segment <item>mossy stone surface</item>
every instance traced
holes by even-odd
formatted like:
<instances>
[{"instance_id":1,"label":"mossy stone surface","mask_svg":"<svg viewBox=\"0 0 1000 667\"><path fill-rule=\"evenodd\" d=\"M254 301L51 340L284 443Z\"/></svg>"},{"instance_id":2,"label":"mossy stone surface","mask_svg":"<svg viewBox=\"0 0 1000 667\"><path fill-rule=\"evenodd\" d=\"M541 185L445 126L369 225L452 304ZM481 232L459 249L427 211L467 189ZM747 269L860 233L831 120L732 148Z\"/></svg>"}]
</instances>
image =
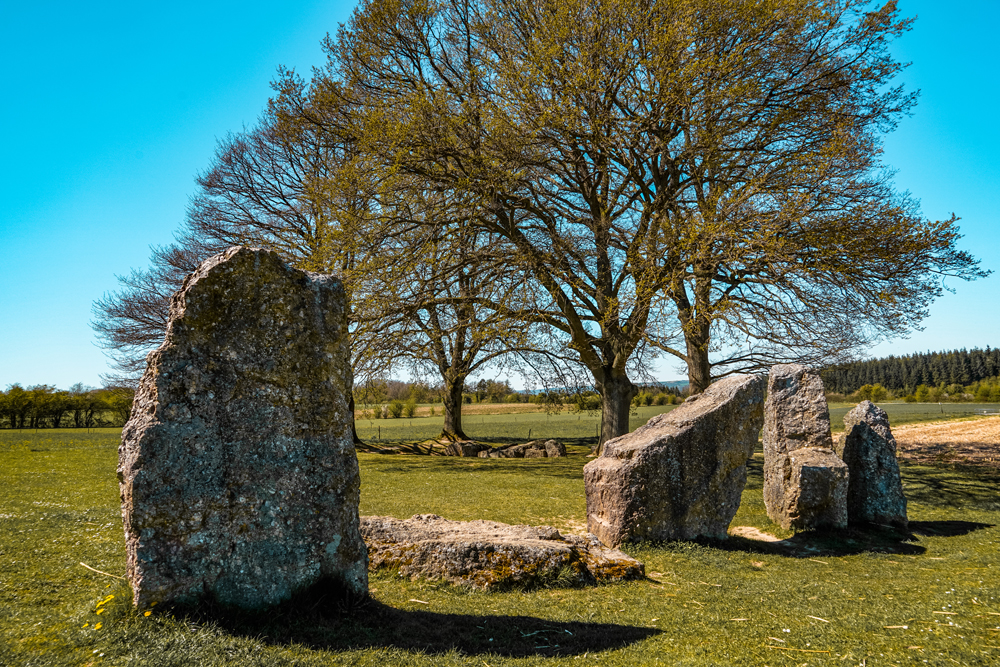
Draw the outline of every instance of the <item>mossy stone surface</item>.
<instances>
[{"instance_id":1,"label":"mossy stone surface","mask_svg":"<svg viewBox=\"0 0 1000 667\"><path fill-rule=\"evenodd\" d=\"M127 550L127 572L139 607L158 602L195 603L204 598L245 609L274 605L324 578L338 579L356 593L367 591L366 550L358 529L359 476L347 400L352 384L347 333L347 312L344 288L337 278L292 269L273 252L236 246L204 262L173 297L164 343L149 356L130 420L123 429L118 468Z\"/></svg>"}]
</instances>

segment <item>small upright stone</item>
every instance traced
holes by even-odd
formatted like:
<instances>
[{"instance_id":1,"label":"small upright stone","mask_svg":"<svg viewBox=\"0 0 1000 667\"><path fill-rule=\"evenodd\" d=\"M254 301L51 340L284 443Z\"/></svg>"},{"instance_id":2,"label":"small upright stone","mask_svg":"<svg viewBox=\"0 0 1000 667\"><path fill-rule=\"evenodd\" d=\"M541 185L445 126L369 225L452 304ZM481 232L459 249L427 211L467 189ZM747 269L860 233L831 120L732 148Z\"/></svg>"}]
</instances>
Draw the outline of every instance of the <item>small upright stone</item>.
<instances>
[{"instance_id":1,"label":"small upright stone","mask_svg":"<svg viewBox=\"0 0 1000 667\"><path fill-rule=\"evenodd\" d=\"M845 432L837 440L836 451L850 469L850 479L847 494L847 510L849 523L866 523L888 525L904 530L908 527L906 499L903 493L896 453L896 442L891 432L888 417L884 411L866 399L844 416Z\"/></svg>"},{"instance_id":2,"label":"small upright stone","mask_svg":"<svg viewBox=\"0 0 1000 667\"><path fill-rule=\"evenodd\" d=\"M752 455L763 420L763 398L764 380L762 376L738 375L718 381L671 412L656 416L634 432L608 441L599 457L584 467L589 531L607 545L614 547L628 541L689 539L701 536L723 538L738 508L747 477L746 462Z\"/></svg>"},{"instance_id":3,"label":"small upright stone","mask_svg":"<svg viewBox=\"0 0 1000 667\"><path fill-rule=\"evenodd\" d=\"M847 522L846 503L848 469L834 452L828 410L822 380L817 372L803 365L784 364L775 366L770 370L764 421L763 442L765 459L764 500L769 517L784 528L809 529L824 527L844 527Z\"/></svg>"},{"instance_id":4,"label":"small upright stone","mask_svg":"<svg viewBox=\"0 0 1000 667\"><path fill-rule=\"evenodd\" d=\"M149 355L130 419L123 430L118 467L127 552L127 572L138 607L158 602L195 603L204 597L226 605L257 609L277 603L322 579L337 580L354 594L367 593L367 554L359 529L358 507L360 483L347 400L352 384L347 334L346 301L342 283L330 276L309 273L286 266L275 253L237 246L205 261L172 297L165 341Z\"/></svg>"}]
</instances>

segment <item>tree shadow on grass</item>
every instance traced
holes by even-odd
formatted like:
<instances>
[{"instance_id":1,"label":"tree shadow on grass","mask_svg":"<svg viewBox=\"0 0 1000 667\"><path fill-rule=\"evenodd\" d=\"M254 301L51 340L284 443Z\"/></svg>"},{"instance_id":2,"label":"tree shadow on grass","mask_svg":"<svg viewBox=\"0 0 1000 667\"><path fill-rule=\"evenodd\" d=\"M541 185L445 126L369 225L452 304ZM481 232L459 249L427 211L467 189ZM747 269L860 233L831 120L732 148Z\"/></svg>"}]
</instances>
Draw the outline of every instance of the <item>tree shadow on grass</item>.
<instances>
[{"instance_id":1,"label":"tree shadow on grass","mask_svg":"<svg viewBox=\"0 0 1000 667\"><path fill-rule=\"evenodd\" d=\"M273 645L300 644L316 649L341 650L392 648L438 654L454 651L468 655L490 654L511 657L574 655L621 648L660 633L658 629L606 623L556 621L524 616L458 614L421 609L398 609L372 598L348 595L337 583L323 582L297 595L292 600L262 612L253 612L204 603L196 608L174 608L193 625L212 623L231 633Z\"/></svg>"}]
</instances>

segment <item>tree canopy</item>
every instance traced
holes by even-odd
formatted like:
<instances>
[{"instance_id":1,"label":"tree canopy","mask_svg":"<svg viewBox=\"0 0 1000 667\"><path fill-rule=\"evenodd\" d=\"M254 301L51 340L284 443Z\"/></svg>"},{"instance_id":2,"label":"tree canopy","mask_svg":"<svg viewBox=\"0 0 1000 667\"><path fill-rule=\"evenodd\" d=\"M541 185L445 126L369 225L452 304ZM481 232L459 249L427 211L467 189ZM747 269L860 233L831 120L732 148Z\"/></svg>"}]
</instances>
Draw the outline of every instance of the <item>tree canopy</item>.
<instances>
[{"instance_id":1,"label":"tree canopy","mask_svg":"<svg viewBox=\"0 0 1000 667\"><path fill-rule=\"evenodd\" d=\"M223 149L216 167L199 181L208 197L195 199L189 219L204 239L254 239L284 248L297 262L343 269L355 302L358 327L369 324L384 354L411 354L462 380L478 361L465 359L469 349L487 360L517 351L570 359L586 369L602 398L602 441L627 432L629 405L638 390L633 380L657 354L683 363L695 393L719 377L790 361L822 365L855 358L874 342L917 328L948 276L969 280L986 275L974 257L958 249L958 219L927 221L912 198L896 190L889 167L881 161L883 136L913 109L917 97L895 81L904 66L890 54L889 44L912 25L890 0L881 6L859 0L365 0L325 46L329 62L308 81L283 70L255 156L221 181L213 177L230 157ZM253 185L250 207L244 204L243 176Z\"/></svg>"}]
</instances>

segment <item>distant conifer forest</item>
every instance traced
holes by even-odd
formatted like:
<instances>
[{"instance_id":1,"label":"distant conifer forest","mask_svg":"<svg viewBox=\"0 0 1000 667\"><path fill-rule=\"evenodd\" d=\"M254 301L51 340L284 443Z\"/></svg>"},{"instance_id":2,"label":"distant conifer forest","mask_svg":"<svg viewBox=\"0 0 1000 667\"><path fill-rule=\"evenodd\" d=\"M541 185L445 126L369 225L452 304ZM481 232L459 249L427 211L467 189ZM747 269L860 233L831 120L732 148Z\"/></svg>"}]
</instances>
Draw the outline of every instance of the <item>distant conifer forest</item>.
<instances>
[{"instance_id":1,"label":"distant conifer forest","mask_svg":"<svg viewBox=\"0 0 1000 667\"><path fill-rule=\"evenodd\" d=\"M866 388L878 386L896 396L924 402L930 400L976 400L994 402L1000 397L1000 348L988 347L939 352L929 352L860 361L826 369L822 373L827 392L848 395L867 392Z\"/></svg>"}]
</instances>

